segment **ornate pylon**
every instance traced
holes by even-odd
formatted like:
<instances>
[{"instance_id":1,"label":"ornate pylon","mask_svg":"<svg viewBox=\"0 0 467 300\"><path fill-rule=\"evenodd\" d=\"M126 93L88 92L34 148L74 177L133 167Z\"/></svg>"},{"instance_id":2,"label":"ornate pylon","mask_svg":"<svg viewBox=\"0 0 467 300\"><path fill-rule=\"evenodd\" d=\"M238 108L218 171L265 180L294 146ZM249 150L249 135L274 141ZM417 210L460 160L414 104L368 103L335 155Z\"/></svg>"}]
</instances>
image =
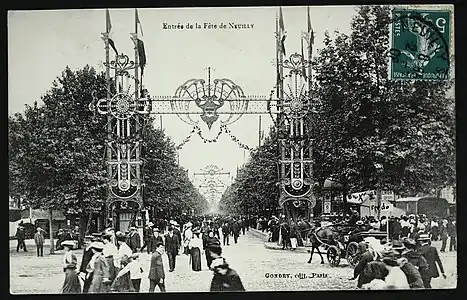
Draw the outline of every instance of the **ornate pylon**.
<instances>
[{"instance_id":1,"label":"ornate pylon","mask_svg":"<svg viewBox=\"0 0 467 300\"><path fill-rule=\"evenodd\" d=\"M310 209L314 206L315 201L312 190L313 181L311 149L311 140L308 136L309 128L306 119L313 111L312 93L311 59L313 40L313 34L308 10L308 31L305 38L308 44L308 60L302 54L294 53L285 58L285 44L286 34L281 8L276 19L276 63L277 79L276 84L269 96L246 96L240 86L229 79L211 79L211 68L208 68L208 79L190 79L177 88L174 96L160 96L150 97L146 90L141 89L142 75L138 72L141 66L141 74L147 58L140 48L142 43L138 36L139 18L135 9L135 33L130 34L135 46L134 59L130 60L128 56L122 53L118 54L110 36L110 16L107 10L106 25L107 29L102 38L105 42L106 62L107 95L105 99L94 98L89 107L92 113L106 116L108 137L106 153L108 181L107 211L109 216L114 209L132 208L136 211L143 208L143 161L141 155L141 149L143 140L142 129L147 123L150 114L174 114L187 123L194 126L193 133L200 129L197 125L199 121L205 122L210 130L215 122L219 121L223 132L230 133L226 126L238 120L245 114L270 114L278 130L281 154L278 162L280 169L278 181L281 188L279 203L284 209L288 216L295 218L298 210L305 205ZM113 60L110 59L109 45L115 50L116 54ZM201 120L193 119L197 114Z\"/></svg>"}]
</instances>

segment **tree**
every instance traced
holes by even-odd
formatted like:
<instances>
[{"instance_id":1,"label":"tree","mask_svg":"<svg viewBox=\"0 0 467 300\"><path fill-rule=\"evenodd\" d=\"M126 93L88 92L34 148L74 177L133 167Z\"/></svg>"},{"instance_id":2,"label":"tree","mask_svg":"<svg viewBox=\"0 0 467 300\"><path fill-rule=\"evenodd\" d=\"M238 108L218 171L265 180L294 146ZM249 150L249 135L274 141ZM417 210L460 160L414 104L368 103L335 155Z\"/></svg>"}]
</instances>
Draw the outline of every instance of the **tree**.
<instances>
[{"instance_id":1,"label":"tree","mask_svg":"<svg viewBox=\"0 0 467 300\"><path fill-rule=\"evenodd\" d=\"M145 206L153 208L163 215L180 215L184 212L189 212L193 210L195 214L201 214L207 210L207 201L198 191L189 179L186 170L177 164L176 157L177 151L173 142L165 135L164 131L157 129L150 123L145 131L143 149L144 165L145 199Z\"/></svg>"},{"instance_id":2,"label":"tree","mask_svg":"<svg viewBox=\"0 0 467 300\"><path fill-rule=\"evenodd\" d=\"M277 139L275 137L275 132L271 129L270 134L261 146L252 151L250 160L240 169L235 180L232 185L228 187L221 198L219 205L219 210L228 213L253 213L264 212L264 208L273 209L277 208L277 200L279 196L277 183L278 181L277 173L278 147Z\"/></svg>"},{"instance_id":3,"label":"tree","mask_svg":"<svg viewBox=\"0 0 467 300\"><path fill-rule=\"evenodd\" d=\"M452 82L420 81L393 81L388 78L390 8L386 6L360 6L351 23L352 34L348 35L337 32L333 40L328 32L325 33L324 47L313 62L314 74L313 98L317 98L318 113L310 115L307 119L310 129L306 134L312 138L314 181L322 184L330 176L344 184L346 188L357 192L370 189L388 189L400 194L411 195L439 190L455 181L455 153L454 100L447 95ZM234 213L245 211L245 207L261 207L269 202L277 203L278 194L272 183L278 176L276 166L278 145L266 150L255 149L249 162L241 169L235 181L225 192L219 205L222 210ZM271 146L278 141L271 134Z\"/></svg>"},{"instance_id":4,"label":"tree","mask_svg":"<svg viewBox=\"0 0 467 300\"><path fill-rule=\"evenodd\" d=\"M92 98L91 93L95 90L98 96L105 97L105 77L96 73L94 69L87 66L82 70L74 72L67 67L61 77L54 81L52 88L42 97L44 105L39 107L36 102L33 107L27 107L24 115L17 114L9 120L10 149L10 171L14 180L10 182L10 189L24 198L33 208L41 208L66 211L70 208L80 212L87 212L93 210L100 209L104 196L105 172L103 165L103 151L105 139L104 120L97 124L92 122L92 116L86 106Z\"/></svg>"},{"instance_id":5,"label":"tree","mask_svg":"<svg viewBox=\"0 0 467 300\"><path fill-rule=\"evenodd\" d=\"M315 175L319 176L321 183L327 177L332 175L351 189L358 191L378 187L385 187L400 193L412 194L416 192L426 191L435 186L443 185L453 180L454 176L453 142L454 134L452 100L446 94L450 83L421 81L417 82L394 82L388 78L390 9L386 6L361 6L351 25L352 31L351 35L339 34L333 42L326 33L325 46L314 63L316 72L315 79L317 83L315 91L321 103L321 113L313 116L313 136L320 136L314 142L316 166ZM438 158L434 153L442 154Z\"/></svg>"}]
</instances>

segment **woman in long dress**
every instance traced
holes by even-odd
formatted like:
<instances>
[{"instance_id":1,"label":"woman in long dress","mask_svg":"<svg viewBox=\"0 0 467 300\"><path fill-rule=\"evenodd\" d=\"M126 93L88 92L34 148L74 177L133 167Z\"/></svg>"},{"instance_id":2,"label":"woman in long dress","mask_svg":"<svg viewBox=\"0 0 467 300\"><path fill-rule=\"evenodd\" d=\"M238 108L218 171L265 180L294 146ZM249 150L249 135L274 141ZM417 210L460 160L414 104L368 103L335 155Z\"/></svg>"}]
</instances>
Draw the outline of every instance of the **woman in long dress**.
<instances>
[{"instance_id":1,"label":"woman in long dress","mask_svg":"<svg viewBox=\"0 0 467 300\"><path fill-rule=\"evenodd\" d=\"M109 268L106 260L103 256L102 253L104 246L102 242L94 242L90 245L93 252L93 256L87 267L88 273L92 273L92 278L88 293L106 293L108 290L108 286L110 282L109 276L110 278Z\"/></svg>"},{"instance_id":2,"label":"woman in long dress","mask_svg":"<svg viewBox=\"0 0 467 300\"><path fill-rule=\"evenodd\" d=\"M113 282L116 276L117 272L116 267L117 267L115 261L118 255L118 251L115 245L111 242L112 238L112 236L108 234L107 234L103 236L103 238L104 248L102 253L104 258L106 259L109 269L110 278L109 278L111 282Z\"/></svg>"},{"instance_id":3,"label":"woman in long dress","mask_svg":"<svg viewBox=\"0 0 467 300\"><path fill-rule=\"evenodd\" d=\"M203 246L202 241L199 236L200 232L196 230L193 233L193 237L190 241L189 245L190 251L190 256L192 270L197 272L202 270L201 269L201 250Z\"/></svg>"},{"instance_id":4,"label":"woman in long dress","mask_svg":"<svg viewBox=\"0 0 467 300\"><path fill-rule=\"evenodd\" d=\"M134 292L134 288L131 280L130 269L125 267L131 262L131 258L133 253L130 247L126 243L126 237L123 233L119 232L116 236L119 246L117 260L117 265L119 265L117 276L112 284L110 288L111 292Z\"/></svg>"},{"instance_id":5,"label":"woman in long dress","mask_svg":"<svg viewBox=\"0 0 467 300\"><path fill-rule=\"evenodd\" d=\"M76 255L72 251L74 245L74 241L64 241L60 244L65 248L65 254L63 260L63 270L65 273L65 279L61 291L62 294L77 294L81 293L81 289L80 280L76 272L77 259Z\"/></svg>"},{"instance_id":6,"label":"woman in long dress","mask_svg":"<svg viewBox=\"0 0 467 300\"><path fill-rule=\"evenodd\" d=\"M220 256L222 252L219 239L218 238L214 236L214 231L210 230L204 242L204 247L206 258L208 268L211 268L211 263L212 261Z\"/></svg>"}]
</instances>

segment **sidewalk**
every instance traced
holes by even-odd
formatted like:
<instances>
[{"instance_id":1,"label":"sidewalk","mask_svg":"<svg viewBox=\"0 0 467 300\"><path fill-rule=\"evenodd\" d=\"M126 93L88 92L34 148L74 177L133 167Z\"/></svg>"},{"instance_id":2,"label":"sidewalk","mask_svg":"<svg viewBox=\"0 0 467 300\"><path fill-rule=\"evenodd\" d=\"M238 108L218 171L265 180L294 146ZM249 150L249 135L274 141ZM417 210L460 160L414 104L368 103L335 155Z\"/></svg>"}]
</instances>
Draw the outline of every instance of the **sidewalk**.
<instances>
[{"instance_id":1,"label":"sidewalk","mask_svg":"<svg viewBox=\"0 0 467 300\"><path fill-rule=\"evenodd\" d=\"M264 241L264 247L267 249L273 250L288 251L296 253L308 253L309 248L305 247L298 247L294 250L288 249L290 250L283 250L281 246L276 243L278 242L269 242L267 241L268 237L268 234L259 230L250 228L250 229L254 235L258 237Z\"/></svg>"}]
</instances>

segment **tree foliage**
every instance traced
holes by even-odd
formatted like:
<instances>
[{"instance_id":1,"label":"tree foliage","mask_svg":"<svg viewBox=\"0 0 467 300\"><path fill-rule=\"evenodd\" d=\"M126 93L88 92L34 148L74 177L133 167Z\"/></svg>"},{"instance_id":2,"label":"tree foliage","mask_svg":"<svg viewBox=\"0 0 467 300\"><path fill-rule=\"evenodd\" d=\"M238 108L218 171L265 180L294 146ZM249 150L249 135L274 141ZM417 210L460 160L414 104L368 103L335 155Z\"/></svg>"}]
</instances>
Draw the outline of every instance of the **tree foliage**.
<instances>
[{"instance_id":1,"label":"tree foliage","mask_svg":"<svg viewBox=\"0 0 467 300\"><path fill-rule=\"evenodd\" d=\"M427 81L393 81L388 76L390 42L389 27L391 19L389 6L360 6L351 23L351 35L335 32L335 39L326 31L323 48L313 62L314 75L313 98L317 99L318 113L308 116L312 141L314 164L314 180L322 185L330 176L341 182L349 189L356 192L378 188L391 190L403 195L414 195L420 193L433 193L455 182L455 130L454 99L448 95L453 82ZM259 205L272 201L277 203L277 188L271 187L270 182L277 181L277 149L272 147L261 151L255 150L250 160L242 169L233 185L227 189L220 203L222 209L235 212L244 211L244 203ZM272 135L271 145L275 143Z\"/></svg>"},{"instance_id":2,"label":"tree foliage","mask_svg":"<svg viewBox=\"0 0 467 300\"><path fill-rule=\"evenodd\" d=\"M321 112L312 118L314 136L321 137L315 140L315 154L321 182L327 177L332 175L352 189L358 191L379 186L405 194L411 194L436 190L454 182L455 149L454 142L455 129L454 120L453 99L448 96L447 92L451 86L449 82L425 81L393 81L388 77L390 8L386 6L361 6L351 25L352 31L351 35L339 34L333 42L327 33L324 47L315 61L315 66L317 86L316 93L321 102Z\"/></svg>"},{"instance_id":3,"label":"tree foliage","mask_svg":"<svg viewBox=\"0 0 467 300\"><path fill-rule=\"evenodd\" d=\"M88 105L92 98L91 92L96 91L96 96L102 98L106 96L105 75L98 73L87 65L84 69L76 71L66 68L62 74L53 84L52 88L42 97L44 105L27 106L24 112L9 117L9 190L11 196L20 197L26 200L26 204L36 208L60 210L65 211L71 208L79 212L100 211L106 198L106 171L105 164L106 118L97 118L98 122L94 123ZM165 210L170 209L174 214L193 208L197 214L206 209L207 203L190 181L185 171L176 162L176 151L173 144L163 131L157 130L150 124L146 129L143 149L145 182L145 203L147 207L159 207ZM168 198L170 205L166 205Z\"/></svg>"},{"instance_id":4,"label":"tree foliage","mask_svg":"<svg viewBox=\"0 0 467 300\"><path fill-rule=\"evenodd\" d=\"M239 169L237 176L233 184L226 189L219 203L219 210L228 213L255 213L267 209L275 209L277 206L277 200L279 196L278 184L278 167L277 163L279 156L277 139L275 137L275 132L271 129L270 134L261 146L251 153L251 158L246 164Z\"/></svg>"}]
</instances>

